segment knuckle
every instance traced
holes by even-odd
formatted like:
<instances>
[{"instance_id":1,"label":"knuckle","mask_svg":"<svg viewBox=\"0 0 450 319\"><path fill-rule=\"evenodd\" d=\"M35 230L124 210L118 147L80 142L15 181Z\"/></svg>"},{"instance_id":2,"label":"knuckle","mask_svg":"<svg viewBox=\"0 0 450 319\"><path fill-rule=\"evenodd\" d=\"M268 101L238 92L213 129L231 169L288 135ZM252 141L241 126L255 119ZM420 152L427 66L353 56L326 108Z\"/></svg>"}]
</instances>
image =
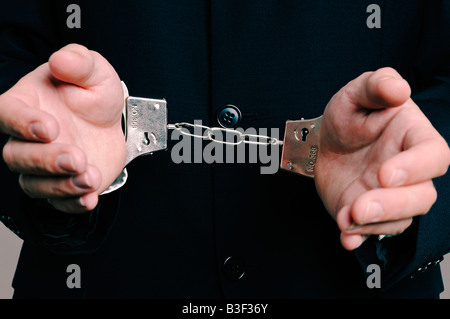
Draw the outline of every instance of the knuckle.
<instances>
[{"instance_id":1,"label":"knuckle","mask_svg":"<svg viewBox=\"0 0 450 319\"><path fill-rule=\"evenodd\" d=\"M348 98L348 99L351 103L356 104L357 101L356 92L355 86L354 81L350 81L346 86L345 85L342 89L338 94L341 92L340 97L344 96L344 97Z\"/></svg>"},{"instance_id":2,"label":"knuckle","mask_svg":"<svg viewBox=\"0 0 450 319\"><path fill-rule=\"evenodd\" d=\"M31 152L30 152L29 156L29 160L31 168L36 169L40 168L41 167L45 169L46 167L43 155L43 152L39 151Z\"/></svg>"}]
</instances>

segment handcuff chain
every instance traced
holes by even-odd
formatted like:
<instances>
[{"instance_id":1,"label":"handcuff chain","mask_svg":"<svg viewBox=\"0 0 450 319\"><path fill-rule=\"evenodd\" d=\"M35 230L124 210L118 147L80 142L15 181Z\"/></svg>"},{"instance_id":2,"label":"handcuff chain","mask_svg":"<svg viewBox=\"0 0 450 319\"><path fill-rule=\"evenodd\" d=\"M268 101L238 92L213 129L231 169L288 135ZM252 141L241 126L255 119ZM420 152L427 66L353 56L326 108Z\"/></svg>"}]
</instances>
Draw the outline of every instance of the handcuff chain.
<instances>
[{"instance_id":1,"label":"handcuff chain","mask_svg":"<svg viewBox=\"0 0 450 319\"><path fill-rule=\"evenodd\" d=\"M242 143L246 144L265 145L283 145L283 142L276 138L262 135L250 134L243 133L238 130L224 128L218 127L210 127L198 124L194 124L183 122L182 123L168 124L166 128L179 131L181 134L192 137L197 138L204 140L208 140L223 144L236 146ZM233 142L226 140L217 139L213 132L223 132L226 134L235 134L237 137L237 141ZM189 129L194 129L198 128L202 130L206 130L206 135L202 134L203 135L192 133L190 133ZM183 130L184 127L188 130Z\"/></svg>"}]
</instances>

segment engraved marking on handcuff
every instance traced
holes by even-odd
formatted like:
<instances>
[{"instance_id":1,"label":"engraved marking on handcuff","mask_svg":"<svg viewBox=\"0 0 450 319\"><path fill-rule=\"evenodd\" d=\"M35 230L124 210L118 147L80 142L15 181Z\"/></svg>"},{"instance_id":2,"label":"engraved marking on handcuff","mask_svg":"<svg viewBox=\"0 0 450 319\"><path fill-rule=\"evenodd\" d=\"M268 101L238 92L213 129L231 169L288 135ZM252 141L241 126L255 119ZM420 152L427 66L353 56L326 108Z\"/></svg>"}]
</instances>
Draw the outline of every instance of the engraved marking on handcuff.
<instances>
[{"instance_id":1,"label":"engraved marking on handcuff","mask_svg":"<svg viewBox=\"0 0 450 319\"><path fill-rule=\"evenodd\" d=\"M139 128L138 127L138 116L137 105L135 104L133 104L131 105L132 109L132 113L131 111L132 116L131 121L131 127L135 129Z\"/></svg>"},{"instance_id":2,"label":"engraved marking on handcuff","mask_svg":"<svg viewBox=\"0 0 450 319\"><path fill-rule=\"evenodd\" d=\"M317 156L318 147L316 146L311 146L310 148L309 159L307 169L307 171L312 172L314 171L316 162Z\"/></svg>"}]
</instances>

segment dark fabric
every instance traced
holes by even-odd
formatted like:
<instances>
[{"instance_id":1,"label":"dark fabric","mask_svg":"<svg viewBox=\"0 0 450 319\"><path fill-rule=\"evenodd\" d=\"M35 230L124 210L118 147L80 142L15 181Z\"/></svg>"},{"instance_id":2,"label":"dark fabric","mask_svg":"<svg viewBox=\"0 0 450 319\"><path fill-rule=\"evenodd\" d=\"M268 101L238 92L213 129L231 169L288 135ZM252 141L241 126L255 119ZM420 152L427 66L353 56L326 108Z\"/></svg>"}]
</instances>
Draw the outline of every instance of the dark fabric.
<instances>
[{"instance_id":1,"label":"dark fabric","mask_svg":"<svg viewBox=\"0 0 450 319\"><path fill-rule=\"evenodd\" d=\"M129 180L120 191L102 199L102 206L82 217L61 215L29 200L22 204L16 176L2 166L2 214L15 220L24 243L14 281L15 298L109 298L379 298L436 298L443 288L438 265L412 278L411 273L449 252L449 176L435 180L440 199L427 215L416 219L413 227L401 236L378 243L373 237L354 253L346 251L340 245L338 227L325 210L315 190L314 181L280 171L272 175L259 174L262 164L222 164L173 163L170 152L176 141L170 141L168 151L137 159L128 166ZM67 43L77 42L101 53L113 65L133 96L164 98L168 101L169 123L202 120L203 124L216 126L216 111L226 104L237 105L242 112L241 128L279 128L282 138L285 120L318 117L334 93L361 73L387 66L395 67L411 84L414 98L439 131L449 141L450 65L449 31L450 9L447 1L380 1L382 28L369 29L366 25L368 1L80 1L81 29L68 29L66 23L68 1L9 1L0 8L0 87L4 91L30 70L47 60L50 54ZM244 263L245 275L238 281L227 278L223 263L231 255ZM381 289L369 289L366 284L367 266L372 263L383 266ZM81 265L82 289L67 289L67 266L73 263Z\"/></svg>"}]
</instances>

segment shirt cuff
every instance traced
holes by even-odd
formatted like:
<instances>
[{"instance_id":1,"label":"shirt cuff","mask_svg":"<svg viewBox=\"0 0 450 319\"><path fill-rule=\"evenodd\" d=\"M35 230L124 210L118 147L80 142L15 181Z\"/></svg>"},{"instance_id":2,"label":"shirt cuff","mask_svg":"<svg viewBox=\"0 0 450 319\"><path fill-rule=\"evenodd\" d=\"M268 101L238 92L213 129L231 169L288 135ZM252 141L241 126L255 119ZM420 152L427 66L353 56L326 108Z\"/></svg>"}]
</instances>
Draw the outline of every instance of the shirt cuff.
<instances>
[{"instance_id":1,"label":"shirt cuff","mask_svg":"<svg viewBox=\"0 0 450 319\"><path fill-rule=\"evenodd\" d=\"M126 183L128 176L128 174L126 169L125 167L119 176L118 176L111 186L110 186L103 192L99 195L103 195L108 194L119 189L120 188Z\"/></svg>"}]
</instances>

